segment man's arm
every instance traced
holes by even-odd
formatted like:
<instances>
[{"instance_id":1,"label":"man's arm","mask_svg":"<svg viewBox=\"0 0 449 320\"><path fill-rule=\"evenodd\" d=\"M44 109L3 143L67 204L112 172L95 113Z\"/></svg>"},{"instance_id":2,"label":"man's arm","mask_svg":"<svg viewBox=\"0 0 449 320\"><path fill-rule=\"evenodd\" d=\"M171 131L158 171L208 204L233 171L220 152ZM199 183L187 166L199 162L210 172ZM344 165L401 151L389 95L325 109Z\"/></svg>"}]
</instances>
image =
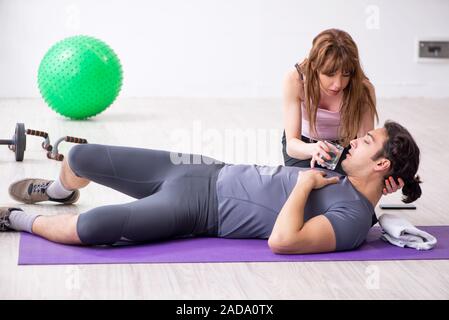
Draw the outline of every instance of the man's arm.
<instances>
[{"instance_id":1,"label":"man's arm","mask_svg":"<svg viewBox=\"0 0 449 320\"><path fill-rule=\"evenodd\" d=\"M329 220L323 215L318 215L304 223L304 210L307 199L310 193L317 186L313 179L309 179L304 177L295 186L281 210L278 216L267 244L274 253L283 254L290 254L313 253L334 251L336 247L336 242L334 230ZM330 178L324 182L320 181L322 187L327 184L335 182L335 178Z\"/></svg>"}]
</instances>

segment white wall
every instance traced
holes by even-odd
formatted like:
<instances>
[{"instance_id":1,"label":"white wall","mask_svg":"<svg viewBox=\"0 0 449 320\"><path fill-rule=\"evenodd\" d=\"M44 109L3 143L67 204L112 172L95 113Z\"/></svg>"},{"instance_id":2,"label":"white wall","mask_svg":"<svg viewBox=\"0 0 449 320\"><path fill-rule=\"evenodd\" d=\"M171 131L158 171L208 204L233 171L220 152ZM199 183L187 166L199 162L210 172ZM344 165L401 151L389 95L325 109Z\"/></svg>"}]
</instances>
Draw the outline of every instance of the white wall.
<instances>
[{"instance_id":1,"label":"white wall","mask_svg":"<svg viewBox=\"0 0 449 320\"><path fill-rule=\"evenodd\" d=\"M105 40L118 54L124 67L124 85L121 93L122 97L166 96L207 97L281 97L281 77L294 63L307 55L313 37L322 30L331 27L341 28L349 32L358 44L364 69L375 85L379 97L423 96L432 97L449 97L449 63L417 63L415 59L416 39L425 36L449 39L449 0L370 0L321 0L309 1L287 0L95 0L0 0L0 97L39 97L36 81L38 65L44 54L57 41L74 34L86 34Z\"/></svg>"}]
</instances>

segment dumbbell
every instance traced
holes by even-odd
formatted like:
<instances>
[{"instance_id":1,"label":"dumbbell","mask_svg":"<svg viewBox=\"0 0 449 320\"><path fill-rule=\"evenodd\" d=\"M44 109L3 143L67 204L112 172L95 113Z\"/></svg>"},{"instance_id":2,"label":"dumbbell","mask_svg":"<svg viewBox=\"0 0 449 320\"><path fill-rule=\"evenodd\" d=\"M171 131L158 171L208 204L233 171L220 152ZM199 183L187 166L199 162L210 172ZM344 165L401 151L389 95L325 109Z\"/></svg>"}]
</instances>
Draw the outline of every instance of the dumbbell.
<instances>
[{"instance_id":1,"label":"dumbbell","mask_svg":"<svg viewBox=\"0 0 449 320\"><path fill-rule=\"evenodd\" d=\"M26 148L26 134L25 127L23 123L17 123L15 128L15 132L11 140L8 140L0 139L0 145L8 145L8 148L14 152L16 161L22 161L24 157L24 153Z\"/></svg>"},{"instance_id":2,"label":"dumbbell","mask_svg":"<svg viewBox=\"0 0 449 320\"><path fill-rule=\"evenodd\" d=\"M47 157L54 160L61 161L64 159L64 156L58 152L58 147L60 143L64 141L73 143L86 144L88 143L86 139L79 138L75 137L67 136L58 139L54 146L51 145L48 133L41 131L30 129L25 130L25 125L22 123L16 123L15 133L11 140L0 140L0 145L8 145L9 149L12 150L15 154L16 161L23 161L25 149L26 149L26 135L30 135L42 137L46 140L41 145L43 149L47 151Z\"/></svg>"}]
</instances>

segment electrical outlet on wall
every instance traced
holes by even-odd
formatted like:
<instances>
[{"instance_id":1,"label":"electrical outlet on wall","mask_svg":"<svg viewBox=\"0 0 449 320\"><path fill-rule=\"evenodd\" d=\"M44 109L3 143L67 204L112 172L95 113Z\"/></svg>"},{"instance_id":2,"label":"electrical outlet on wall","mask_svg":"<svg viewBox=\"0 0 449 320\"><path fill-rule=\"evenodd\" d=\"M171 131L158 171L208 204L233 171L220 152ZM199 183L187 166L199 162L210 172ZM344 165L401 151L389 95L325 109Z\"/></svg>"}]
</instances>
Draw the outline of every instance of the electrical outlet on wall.
<instances>
[{"instance_id":1,"label":"electrical outlet on wall","mask_svg":"<svg viewBox=\"0 0 449 320\"><path fill-rule=\"evenodd\" d=\"M416 56L418 62L444 62L449 63L449 39L443 39L427 38L425 39L421 39L417 41L417 45Z\"/></svg>"}]
</instances>

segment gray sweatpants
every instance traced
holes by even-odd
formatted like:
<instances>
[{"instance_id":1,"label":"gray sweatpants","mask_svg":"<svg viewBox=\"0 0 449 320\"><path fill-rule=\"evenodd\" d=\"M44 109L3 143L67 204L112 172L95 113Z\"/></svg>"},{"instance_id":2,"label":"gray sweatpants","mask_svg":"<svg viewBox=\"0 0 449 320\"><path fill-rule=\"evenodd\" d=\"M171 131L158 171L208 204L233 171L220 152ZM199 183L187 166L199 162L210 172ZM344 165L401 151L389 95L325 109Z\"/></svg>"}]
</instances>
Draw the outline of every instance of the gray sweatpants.
<instances>
[{"instance_id":1,"label":"gray sweatpants","mask_svg":"<svg viewBox=\"0 0 449 320\"><path fill-rule=\"evenodd\" d=\"M218 174L224 163L202 155L174 153L171 158L169 151L94 144L85 144L72 147L68 155L68 164L76 175L119 191L137 199L130 203L97 207L81 214L78 219L77 232L82 243L90 245L119 245L125 243L137 243L193 236L217 236L218 208L216 192L216 182ZM184 159L179 165L179 159Z\"/></svg>"}]
</instances>

